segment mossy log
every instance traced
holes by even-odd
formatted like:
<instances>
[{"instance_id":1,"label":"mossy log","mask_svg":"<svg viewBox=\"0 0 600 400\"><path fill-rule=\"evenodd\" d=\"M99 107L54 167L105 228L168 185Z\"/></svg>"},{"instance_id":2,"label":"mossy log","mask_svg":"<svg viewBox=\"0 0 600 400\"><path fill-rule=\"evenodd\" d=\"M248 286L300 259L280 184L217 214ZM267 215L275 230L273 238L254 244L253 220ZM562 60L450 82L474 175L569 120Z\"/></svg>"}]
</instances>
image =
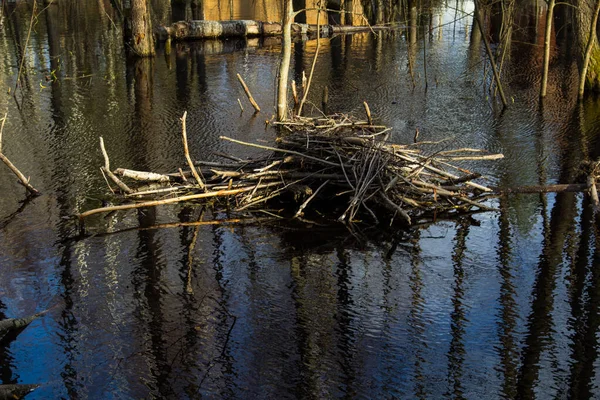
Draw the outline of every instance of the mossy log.
<instances>
[{"instance_id":1,"label":"mossy log","mask_svg":"<svg viewBox=\"0 0 600 400\"><path fill-rule=\"evenodd\" d=\"M166 40L170 38L176 40L189 40L206 39L256 37L281 36L283 31L281 23L273 22L265 22L250 20L216 21L196 20L194 21L182 21L174 23L169 26L160 26L155 30L155 34L158 40ZM341 25L337 26L331 25L321 25L321 37L328 37L337 33L347 33L362 32L374 30L390 29L390 26L349 26ZM317 25L313 25L297 23L292 23L292 35L316 35L317 29Z\"/></svg>"}]
</instances>

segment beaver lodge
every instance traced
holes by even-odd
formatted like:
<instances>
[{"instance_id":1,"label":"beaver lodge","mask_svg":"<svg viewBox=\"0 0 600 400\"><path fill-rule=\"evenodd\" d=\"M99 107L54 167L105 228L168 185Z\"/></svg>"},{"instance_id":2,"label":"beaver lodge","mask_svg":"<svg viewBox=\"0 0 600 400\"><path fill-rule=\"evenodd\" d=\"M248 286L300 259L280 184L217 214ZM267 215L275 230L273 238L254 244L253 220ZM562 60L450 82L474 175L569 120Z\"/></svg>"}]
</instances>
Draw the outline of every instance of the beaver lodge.
<instances>
[{"instance_id":1,"label":"beaver lodge","mask_svg":"<svg viewBox=\"0 0 600 400\"><path fill-rule=\"evenodd\" d=\"M117 196L121 204L87 211L79 215L80 220L94 214L114 211L184 202L202 203L220 210L250 213L262 213L281 218L316 218L347 223L394 224L408 225L441 217L450 217L472 211L488 211L494 209L483 203L493 190L474 181L481 176L453 165L452 161L472 159L481 160L502 158L502 154L488 154L480 150L467 148L429 153L425 149L430 142L418 142L402 145L388 142L389 129L340 114L316 118L296 117L292 122L276 122L282 132L271 146L245 142L222 136L221 140L261 149L265 154L252 159L242 159L222 154L223 162L192 161L189 154L184 114L182 121L183 147L187 162L187 167L168 173L137 171L121 168L112 171L101 137L101 146L106 162L102 168L111 189Z\"/></svg>"}]
</instances>

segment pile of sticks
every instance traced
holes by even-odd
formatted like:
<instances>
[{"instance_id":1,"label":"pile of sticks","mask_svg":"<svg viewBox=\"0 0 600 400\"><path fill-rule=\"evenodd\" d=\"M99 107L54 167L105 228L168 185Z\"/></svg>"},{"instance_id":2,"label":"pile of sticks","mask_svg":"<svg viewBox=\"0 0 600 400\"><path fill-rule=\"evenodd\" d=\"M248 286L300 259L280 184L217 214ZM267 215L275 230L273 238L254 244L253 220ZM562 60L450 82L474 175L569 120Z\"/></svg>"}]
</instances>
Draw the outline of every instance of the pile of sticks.
<instances>
[{"instance_id":1,"label":"pile of sticks","mask_svg":"<svg viewBox=\"0 0 600 400\"><path fill-rule=\"evenodd\" d=\"M111 171L108 157L101 140L101 145L105 158L104 173L119 189L110 189L123 194L126 204L90 210L79 215L80 219L97 213L191 201L213 201L214 206L233 211L258 211L283 217L304 218L304 214L311 212L323 218L349 223L360 221L372 223L400 223L411 226L415 220L428 219L477 210L485 211L494 210L484 203L491 189L473 181L481 176L452 165L455 160L485 160L502 158L502 154L489 154L477 149L458 149L428 154L423 150L429 142L419 142L403 145L389 142L389 128L373 125L371 121L356 121L345 115L336 115L319 118L297 118L293 121L277 123L283 132L273 146L244 142L223 136L219 139L265 151L265 155L251 159L240 159L223 153L224 162L192 161L188 149L184 114L182 121L183 147L187 162L186 170L163 174L125 169L121 168Z\"/></svg>"}]
</instances>

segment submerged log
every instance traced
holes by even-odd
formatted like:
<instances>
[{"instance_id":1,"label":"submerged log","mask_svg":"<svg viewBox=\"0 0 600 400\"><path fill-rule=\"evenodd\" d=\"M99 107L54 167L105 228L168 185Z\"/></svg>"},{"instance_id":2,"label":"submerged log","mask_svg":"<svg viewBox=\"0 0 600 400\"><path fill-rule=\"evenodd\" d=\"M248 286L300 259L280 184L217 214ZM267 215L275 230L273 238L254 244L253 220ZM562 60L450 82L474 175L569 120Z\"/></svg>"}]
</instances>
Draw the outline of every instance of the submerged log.
<instances>
[{"instance_id":1,"label":"submerged log","mask_svg":"<svg viewBox=\"0 0 600 400\"><path fill-rule=\"evenodd\" d=\"M169 38L177 40L232 38L282 36L283 30L281 23L273 22L265 22L250 20L217 21L196 20L192 21L180 21L168 26L161 26L155 29L155 34L158 40L166 40ZM388 26L355 26L313 25L297 23L292 23L292 35L316 35L318 29L321 37L328 37L337 33L348 33L365 32L375 30L387 30L392 28Z\"/></svg>"}]
</instances>

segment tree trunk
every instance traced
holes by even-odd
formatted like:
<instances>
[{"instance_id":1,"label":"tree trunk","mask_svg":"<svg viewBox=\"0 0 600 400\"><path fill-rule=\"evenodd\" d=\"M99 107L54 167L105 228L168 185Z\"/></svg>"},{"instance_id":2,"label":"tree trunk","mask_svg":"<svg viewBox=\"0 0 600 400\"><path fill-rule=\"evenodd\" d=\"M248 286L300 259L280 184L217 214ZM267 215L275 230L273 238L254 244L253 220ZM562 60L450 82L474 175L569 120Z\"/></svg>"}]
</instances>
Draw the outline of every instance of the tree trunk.
<instances>
[{"instance_id":1,"label":"tree trunk","mask_svg":"<svg viewBox=\"0 0 600 400\"><path fill-rule=\"evenodd\" d=\"M588 53L589 61L585 75L585 89L593 91L600 92L600 47L598 43L597 37L594 38L588 51L587 47L589 42L591 29L595 13L596 0L579 0L578 5L578 9L575 14L577 19L576 24L577 43L581 57L580 62L580 69L583 73L583 67L587 52ZM594 29L592 34L596 35L596 30Z\"/></svg>"},{"instance_id":2,"label":"tree trunk","mask_svg":"<svg viewBox=\"0 0 600 400\"><path fill-rule=\"evenodd\" d=\"M545 97L547 93L547 84L549 65L550 51L550 47L552 27L554 7L555 5L555 0L550 0L547 11L546 20L545 34L544 47L544 53L543 68L541 88L540 93L540 97Z\"/></svg>"},{"instance_id":3,"label":"tree trunk","mask_svg":"<svg viewBox=\"0 0 600 400\"><path fill-rule=\"evenodd\" d=\"M137 56L144 57L155 55L154 44L153 31L148 2L148 0L131 0L131 36L129 39L129 43L132 50Z\"/></svg>"},{"instance_id":4,"label":"tree trunk","mask_svg":"<svg viewBox=\"0 0 600 400\"><path fill-rule=\"evenodd\" d=\"M279 73L277 93L277 121L285 121L287 117L287 100L288 84L289 68L291 57L291 25L294 18L294 14L292 0L285 0L285 3L283 19L283 36L281 61L279 69Z\"/></svg>"},{"instance_id":5,"label":"tree trunk","mask_svg":"<svg viewBox=\"0 0 600 400\"><path fill-rule=\"evenodd\" d=\"M592 53L595 44L597 48L596 39L596 33L597 29L598 15L600 11L600 0L596 0L596 3L591 23L590 22L589 32L584 58L582 65L580 69L580 81L578 95L579 99L583 98L586 82L588 68L591 58Z\"/></svg>"}]
</instances>

